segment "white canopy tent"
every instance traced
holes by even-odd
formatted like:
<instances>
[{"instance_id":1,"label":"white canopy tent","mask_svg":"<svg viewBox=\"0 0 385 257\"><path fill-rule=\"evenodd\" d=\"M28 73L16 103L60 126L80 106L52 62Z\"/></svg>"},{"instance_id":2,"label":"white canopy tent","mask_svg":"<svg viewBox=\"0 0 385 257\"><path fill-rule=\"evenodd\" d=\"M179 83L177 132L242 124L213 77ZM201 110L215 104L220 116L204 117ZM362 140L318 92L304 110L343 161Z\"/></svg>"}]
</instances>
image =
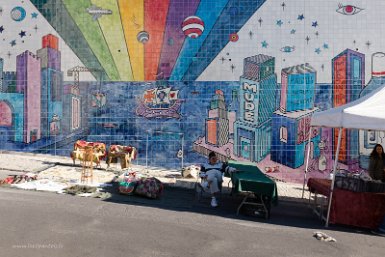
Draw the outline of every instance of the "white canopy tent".
<instances>
[{"instance_id":1,"label":"white canopy tent","mask_svg":"<svg viewBox=\"0 0 385 257\"><path fill-rule=\"evenodd\" d=\"M311 132L312 127L322 127L339 128L338 142L333 169L333 173L328 208L326 223L327 227L329 223L330 210L334 187L335 176L341 142L342 130L344 128L352 129L375 130L385 131L385 87L382 87L377 90L361 98L342 106L315 113L312 117L310 130ZM310 147L308 147L305 171L304 184L306 179L306 175L308 171L310 151ZM309 144L311 139L311 135L309 132Z\"/></svg>"}]
</instances>

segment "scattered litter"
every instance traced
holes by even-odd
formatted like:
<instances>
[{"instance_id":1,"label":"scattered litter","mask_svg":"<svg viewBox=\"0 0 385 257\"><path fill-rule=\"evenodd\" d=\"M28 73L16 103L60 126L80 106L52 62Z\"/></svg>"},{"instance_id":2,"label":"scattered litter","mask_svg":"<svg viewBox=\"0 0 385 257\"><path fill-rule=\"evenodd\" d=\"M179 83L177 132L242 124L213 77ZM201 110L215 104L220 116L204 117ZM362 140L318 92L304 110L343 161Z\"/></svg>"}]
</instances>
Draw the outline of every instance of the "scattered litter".
<instances>
[{"instance_id":1,"label":"scattered litter","mask_svg":"<svg viewBox=\"0 0 385 257\"><path fill-rule=\"evenodd\" d=\"M313 234L313 238L314 237L319 240L327 242L336 242L336 239L332 237L331 237L326 234L322 232L316 232Z\"/></svg>"},{"instance_id":2,"label":"scattered litter","mask_svg":"<svg viewBox=\"0 0 385 257\"><path fill-rule=\"evenodd\" d=\"M111 193L105 192L97 192L93 194L92 197L97 198L106 199L111 197L112 196Z\"/></svg>"},{"instance_id":3,"label":"scattered litter","mask_svg":"<svg viewBox=\"0 0 385 257\"><path fill-rule=\"evenodd\" d=\"M197 178L199 174L200 170L200 167L196 165L190 165L190 166L182 168L181 176L183 176L185 178Z\"/></svg>"},{"instance_id":4,"label":"scattered litter","mask_svg":"<svg viewBox=\"0 0 385 257\"><path fill-rule=\"evenodd\" d=\"M80 193L82 194L77 194L77 196L84 197L89 197L93 195L93 193Z\"/></svg>"},{"instance_id":5,"label":"scattered litter","mask_svg":"<svg viewBox=\"0 0 385 257\"><path fill-rule=\"evenodd\" d=\"M180 174L169 174L164 176L167 178L182 178L182 175Z\"/></svg>"},{"instance_id":6,"label":"scattered litter","mask_svg":"<svg viewBox=\"0 0 385 257\"><path fill-rule=\"evenodd\" d=\"M9 176L6 178L2 180L0 180L0 184L21 184L23 183L32 181L37 179L37 175L33 173L28 173L30 172L19 175L15 175Z\"/></svg>"},{"instance_id":7,"label":"scattered litter","mask_svg":"<svg viewBox=\"0 0 385 257\"><path fill-rule=\"evenodd\" d=\"M102 183L98 185L100 186L98 187L112 187L113 185L109 183Z\"/></svg>"}]
</instances>

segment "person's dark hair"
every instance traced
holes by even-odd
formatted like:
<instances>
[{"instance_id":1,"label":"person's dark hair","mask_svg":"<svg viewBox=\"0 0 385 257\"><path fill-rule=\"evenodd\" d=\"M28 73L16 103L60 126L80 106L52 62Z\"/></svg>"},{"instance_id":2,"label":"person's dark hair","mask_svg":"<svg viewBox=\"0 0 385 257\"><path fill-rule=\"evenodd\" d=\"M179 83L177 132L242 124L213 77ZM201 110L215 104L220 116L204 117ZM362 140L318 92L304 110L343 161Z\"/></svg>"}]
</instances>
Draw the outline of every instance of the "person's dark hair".
<instances>
[{"instance_id":1,"label":"person's dark hair","mask_svg":"<svg viewBox=\"0 0 385 257\"><path fill-rule=\"evenodd\" d=\"M209 158L209 159L215 156L216 156L215 152L211 151L213 152L210 152L208 156Z\"/></svg>"},{"instance_id":2,"label":"person's dark hair","mask_svg":"<svg viewBox=\"0 0 385 257\"><path fill-rule=\"evenodd\" d=\"M371 158L377 158L375 159L379 158L378 156L378 152L377 154L376 149L378 146L382 148L382 154L381 154L383 159L385 159L385 156L384 149L381 144L376 144L372 151L370 155Z\"/></svg>"}]
</instances>

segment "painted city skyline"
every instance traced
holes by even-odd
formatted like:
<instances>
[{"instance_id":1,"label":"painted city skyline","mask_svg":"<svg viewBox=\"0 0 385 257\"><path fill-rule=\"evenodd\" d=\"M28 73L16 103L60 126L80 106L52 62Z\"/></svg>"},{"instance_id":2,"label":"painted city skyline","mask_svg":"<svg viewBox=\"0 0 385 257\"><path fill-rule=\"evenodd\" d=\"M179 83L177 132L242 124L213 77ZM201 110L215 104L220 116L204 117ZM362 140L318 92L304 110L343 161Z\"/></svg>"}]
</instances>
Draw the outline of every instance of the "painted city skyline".
<instances>
[{"instance_id":1,"label":"painted city skyline","mask_svg":"<svg viewBox=\"0 0 385 257\"><path fill-rule=\"evenodd\" d=\"M152 6L149 1L139 0L129 9L126 1L98 1L96 6L106 10L105 14L96 16L89 12L90 1L45 0L17 1L0 1L3 12L0 17L0 139L2 149L68 155L75 139L136 146L139 153L137 163L173 168L205 161L209 151L215 151L222 160L233 159L255 163L261 170L279 179L299 182L304 169L304 153L310 148L311 159L309 166L312 176L327 177L331 168L337 130L328 129L308 129L312 113L348 103L385 85L385 45L381 44L382 27L369 23L367 17L378 21L384 12L376 7L377 0L366 3L355 1L339 5L339 1L312 1L312 6L303 0L294 0L282 7L282 1L273 0L267 1L260 0L244 1L221 0L212 5L212 1L157 1ZM385 139L383 132L344 131L339 167L354 170L365 169L371 148ZM54 9L56 16L49 15Z\"/></svg>"}]
</instances>

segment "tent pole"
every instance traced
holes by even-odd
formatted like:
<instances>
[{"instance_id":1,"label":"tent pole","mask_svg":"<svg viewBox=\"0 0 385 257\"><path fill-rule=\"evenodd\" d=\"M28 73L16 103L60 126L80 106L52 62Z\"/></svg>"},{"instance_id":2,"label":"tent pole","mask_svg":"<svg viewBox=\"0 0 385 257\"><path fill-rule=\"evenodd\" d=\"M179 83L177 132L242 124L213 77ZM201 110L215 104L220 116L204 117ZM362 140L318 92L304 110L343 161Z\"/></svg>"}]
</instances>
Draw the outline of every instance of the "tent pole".
<instances>
[{"instance_id":1,"label":"tent pole","mask_svg":"<svg viewBox=\"0 0 385 257\"><path fill-rule=\"evenodd\" d=\"M311 136L312 126L310 126L309 132L308 145L306 157L305 171L304 176L303 186L302 195L302 199L304 198L304 194L306 179L309 165L310 151Z\"/></svg>"},{"instance_id":2,"label":"tent pole","mask_svg":"<svg viewBox=\"0 0 385 257\"><path fill-rule=\"evenodd\" d=\"M338 141L337 148L335 156L335 159L333 167L333 174L332 178L330 194L329 198L328 205L327 217L325 227L328 227L329 223L330 213L332 198L333 194L334 186L336 171L338 160L340 148L341 142L342 132L343 128L339 128Z\"/></svg>"}]
</instances>

